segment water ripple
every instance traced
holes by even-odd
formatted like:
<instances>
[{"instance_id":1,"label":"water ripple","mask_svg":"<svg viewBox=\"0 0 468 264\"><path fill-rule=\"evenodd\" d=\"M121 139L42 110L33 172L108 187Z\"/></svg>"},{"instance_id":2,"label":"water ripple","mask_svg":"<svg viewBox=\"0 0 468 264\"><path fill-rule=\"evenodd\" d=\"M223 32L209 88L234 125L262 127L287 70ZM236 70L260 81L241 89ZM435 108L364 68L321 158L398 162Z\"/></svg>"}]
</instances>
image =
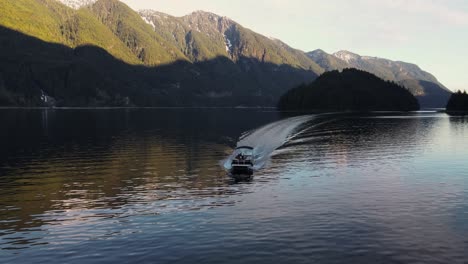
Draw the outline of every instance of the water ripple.
<instances>
[{"instance_id":1,"label":"water ripple","mask_svg":"<svg viewBox=\"0 0 468 264\"><path fill-rule=\"evenodd\" d=\"M13 118L3 116L6 125L22 136L1 143L6 146L0 168L0 255L3 263L104 263L108 262L179 263L238 263L465 263L468 259L466 251L468 243L468 192L466 181L468 146L468 122L463 118L449 118L443 114L426 113L410 115L363 116L347 115L305 116L278 120L269 113L248 112L235 115L216 114L203 112L195 116L183 111L165 113L139 112L77 113L71 110L66 113L56 112L48 116L48 129L42 127L44 119L31 129L17 129L17 119L32 123L44 115L12 113ZM238 144L250 144L263 150L265 162L252 181L233 182L218 163L231 152L237 137L248 130ZM94 124L103 122L113 129L96 130L93 125L79 135L76 129L85 127L90 118ZM28 130L44 135L36 137Z\"/></svg>"}]
</instances>

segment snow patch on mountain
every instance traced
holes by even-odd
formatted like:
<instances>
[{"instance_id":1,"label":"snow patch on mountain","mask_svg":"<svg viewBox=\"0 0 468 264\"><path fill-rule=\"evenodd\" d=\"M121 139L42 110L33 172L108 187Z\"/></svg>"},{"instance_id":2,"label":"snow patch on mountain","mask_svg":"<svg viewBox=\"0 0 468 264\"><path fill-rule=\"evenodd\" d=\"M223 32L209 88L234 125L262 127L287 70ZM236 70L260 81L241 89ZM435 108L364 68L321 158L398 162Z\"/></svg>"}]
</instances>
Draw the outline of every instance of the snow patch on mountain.
<instances>
[{"instance_id":1,"label":"snow patch on mountain","mask_svg":"<svg viewBox=\"0 0 468 264\"><path fill-rule=\"evenodd\" d=\"M153 21L148 18L144 16L141 16L141 17L145 22L153 27L153 29L156 29L156 26Z\"/></svg>"},{"instance_id":2,"label":"snow patch on mountain","mask_svg":"<svg viewBox=\"0 0 468 264\"><path fill-rule=\"evenodd\" d=\"M90 5L95 3L98 0L57 0L65 5L74 9L78 9L84 6Z\"/></svg>"},{"instance_id":3,"label":"snow patch on mountain","mask_svg":"<svg viewBox=\"0 0 468 264\"><path fill-rule=\"evenodd\" d=\"M224 36L226 47L226 51L228 52L232 52L232 48L233 46L231 41L226 35L225 33Z\"/></svg>"},{"instance_id":4,"label":"snow patch on mountain","mask_svg":"<svg viewBox=\"0 0 468 264\"><path fill-rule=\"evenodd\" d=\"M340 51L333 54L332 55L336 57L349 63L353 61L355 61L361 58L359 55L348 51Z\"/></svg>"}]
</instances>

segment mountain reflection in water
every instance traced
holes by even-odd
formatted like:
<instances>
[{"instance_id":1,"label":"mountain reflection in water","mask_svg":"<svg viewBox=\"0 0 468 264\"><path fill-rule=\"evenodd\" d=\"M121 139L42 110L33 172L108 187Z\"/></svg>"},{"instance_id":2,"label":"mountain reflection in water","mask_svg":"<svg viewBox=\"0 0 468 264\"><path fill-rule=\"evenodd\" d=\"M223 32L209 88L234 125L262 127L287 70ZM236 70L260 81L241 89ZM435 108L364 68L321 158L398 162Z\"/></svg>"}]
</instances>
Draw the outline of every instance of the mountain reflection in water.
<instances>
[{"instance_id":1,"label":"mountain reflection in water","mask_svg":"<svg viewBox=\"0 0 468 264\"><path fill-rule=\"evenodd\" d=\"M218 262L295 263L376 263L463 263L468 261L466 249L468 242L468 191L466 179L468 148L468 119L435 113L348 115L315 115L286 119L274 111L257 110L201 109L117 109L99 110L43 109L33 110L0 110L0 119L4 128L0 132L0 255L5 263L38 262L63 263L134 261L166 263ZM269 162L255 174L253 181L234 185L221 165L235 147L248 141L266 148Z\"/></svg>"},{"instance_id":2,"label":"mountain reflection in water","mask_svg":"<svg viewBox=\"0 0 468 264\"><path fill-rule=\"evenodd\" d=\"M218 206L232 201L220 201L215 198L239 192L239 188L231 189L225 171L218 166L219 160L231 151L236 139L243 131L277 118L278 114L273 112L260 112L223 110L217 115L208 110L146 110L124 109L120 110L6 110L0 112L3 124L10 129L2 131L3 145L1 171L2 186L8 186L0 191L4 221L0 222L0 229L17 231L40 226L50 221L57 222L75 221L79 219L119 217L139 212L137 206L144 206L143 213L156 214L166 210L199 209L203 206ZM127 206L132 204L131 213ZM182 199L191 203L181 203Z\"/></svg>"}]
</instances>

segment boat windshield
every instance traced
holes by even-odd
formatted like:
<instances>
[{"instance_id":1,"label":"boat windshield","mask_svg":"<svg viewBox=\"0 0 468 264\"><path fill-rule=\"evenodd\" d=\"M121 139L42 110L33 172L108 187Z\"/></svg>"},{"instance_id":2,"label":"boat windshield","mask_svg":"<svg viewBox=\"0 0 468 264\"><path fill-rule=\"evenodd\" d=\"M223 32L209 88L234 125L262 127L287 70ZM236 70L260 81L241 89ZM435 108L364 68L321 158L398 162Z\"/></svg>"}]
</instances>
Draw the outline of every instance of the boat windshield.
<instances>
[{"instance_id":1,"label":"boat windshield","mask_svg":"<svg viewBox=\"0 0 468 264\"><path fill-rule=\"evenodd\" d=\"M236 157L236 158L240 156L249 157L249 158L253 156L253 149L251 148L237 148L234 153L234 157Z\"/></svg>"}]
</instances>

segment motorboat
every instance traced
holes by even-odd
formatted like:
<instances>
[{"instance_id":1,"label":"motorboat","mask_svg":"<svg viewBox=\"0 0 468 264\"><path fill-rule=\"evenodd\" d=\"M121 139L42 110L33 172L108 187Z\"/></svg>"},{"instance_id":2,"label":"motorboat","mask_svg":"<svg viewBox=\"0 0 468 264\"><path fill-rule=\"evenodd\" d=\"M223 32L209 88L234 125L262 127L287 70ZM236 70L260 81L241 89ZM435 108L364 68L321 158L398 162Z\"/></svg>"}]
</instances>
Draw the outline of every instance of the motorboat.
<instances>
[{"instance_id":1,"label":"motorboat","mask_svg":"<svg viewBox=\"0 0 468 264\"><path fill-rule=\"evenodd\" d=\"M233 154L233 159L231 165L231 173L234 175L252 175L254 170L254 148L249 146L242 146L236 148Z\"/></svg>"}]
</instances>

